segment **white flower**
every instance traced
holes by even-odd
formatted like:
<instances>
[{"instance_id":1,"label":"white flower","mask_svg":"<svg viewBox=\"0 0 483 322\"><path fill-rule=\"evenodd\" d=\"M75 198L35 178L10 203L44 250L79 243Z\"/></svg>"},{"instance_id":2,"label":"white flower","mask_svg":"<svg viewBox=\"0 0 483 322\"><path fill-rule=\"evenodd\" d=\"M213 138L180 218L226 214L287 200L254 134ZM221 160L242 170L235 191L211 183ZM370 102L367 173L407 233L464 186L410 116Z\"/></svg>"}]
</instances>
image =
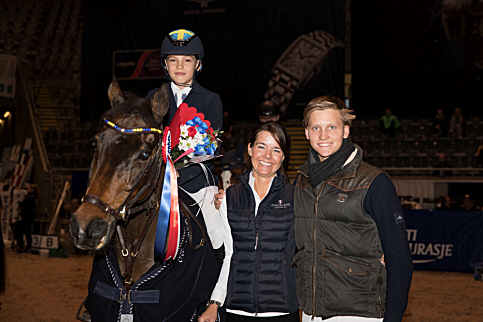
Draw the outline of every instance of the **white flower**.
<instances>
[{"instance_id":1,"label":"white flower","mask_svg":"<svg viewBox=\"0 0 483 322\"><path fill-rule=\"evenodd\" d=\"M187 137L188 135L188 129L190 126L185 124L180 126L180 136L183 137Z\"/></svg>"},{"instance_id":2,"label":"white flower","mask_svg":"<svg viewBox=\"0 0 483 322\"><path fill-rule=\"evenodd\" d=\"M179 150L183 151L187 151L191 146L191 142L190 142L187 140L180 140L178 144L178 146Z\"/></svg>"},{"instance_id":3,"label":"white flower","mask_svg":"<svg viewBox=\"0 0 483 322\"><path fill-rule=\"evenodd\" d=\"M202 134L198 133L193 137L194 142L195 141L197 145L199 144L203 144L203 141L206 136L206 134Z\"/></svg>"},{"instance_id":4,"label":"white flower","mask_svg":"<svg viewBox=\"0 0 483 322\"><path fill-rule=\"evenodd\" d=\"M194 148L197 144L196 140L193 138L188 138L188 140L186 140L190 143L188 143L190 147L190 148Z\"/></svg>"}]
</instances>

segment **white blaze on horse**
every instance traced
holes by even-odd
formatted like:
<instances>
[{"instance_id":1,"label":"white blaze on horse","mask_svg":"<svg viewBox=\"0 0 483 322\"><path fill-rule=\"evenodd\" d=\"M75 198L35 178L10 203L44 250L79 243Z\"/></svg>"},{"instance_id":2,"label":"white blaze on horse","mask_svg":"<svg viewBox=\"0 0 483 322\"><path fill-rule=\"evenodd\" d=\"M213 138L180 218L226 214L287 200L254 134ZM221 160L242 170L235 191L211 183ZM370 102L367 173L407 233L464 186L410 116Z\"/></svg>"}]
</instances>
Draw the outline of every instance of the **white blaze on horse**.
<instances>
[{"instance_id":1,"label":"white blaze on horse","mask_svg":"<svg viewBox=\"0 0 483 322\"><path fill-rule=\"evenodd\" d=\"M87 311L76 317L84 321L116 321L133 317L137 321L186 321L195 320L205 307L218 276L218 267L202 216L193 217L198 210L192 199L179 188L178 193L180 205L180 225L179 251L176 258L168 260L154 257L155 237L165 168L161 154L162 120L168 109L168 98L165 84L150 100L132 95L126 100L115 78L107 91L112 106L103 116L99 131L95 138L95 152L90 171L90 183L82 204L74 214L70 224L70 233L79 249L96 251L89 286L89 294L84 304Z\"/></svg>"}]
</instances>

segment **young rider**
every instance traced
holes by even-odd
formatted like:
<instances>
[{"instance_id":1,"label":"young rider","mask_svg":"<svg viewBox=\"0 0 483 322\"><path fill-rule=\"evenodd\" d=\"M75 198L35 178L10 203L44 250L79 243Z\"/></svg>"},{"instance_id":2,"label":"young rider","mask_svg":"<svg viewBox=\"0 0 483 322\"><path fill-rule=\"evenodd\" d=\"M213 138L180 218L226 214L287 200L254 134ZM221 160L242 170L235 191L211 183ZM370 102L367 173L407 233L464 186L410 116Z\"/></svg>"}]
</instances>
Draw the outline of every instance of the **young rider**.
<instances>
[{"instance_id":1,"label":"young rider","mask_svg":"<svg viewBox=\"0 0 483 322\"><path fill-rule=\"evenodd\" d=\"M185 29L179 29L169 33L163 40L161 47L162 65L169 80L168 86L169 106L167 114L167 125L171 121L181 103L186 103L191 107L195 107L199 113L203 113L206 120L210 120L213 130L221 129L223 124L223 112L222 103L219 95L202 87L194 78L201 72L204 56L204 49L200 38L194 33ZM199 205L203 213L209 236L216 254L220 267L224 257L223 242L223 232L218 210L216 210L212 201L217 189L218 177L213 174L214 167L212 161L203 163L212 171L206 176L201 166L193 165L178 171L178 185L187 192ZM150 98L156 92L157 88L150 91L146 97Z\"/></svg>"}]
</instances>

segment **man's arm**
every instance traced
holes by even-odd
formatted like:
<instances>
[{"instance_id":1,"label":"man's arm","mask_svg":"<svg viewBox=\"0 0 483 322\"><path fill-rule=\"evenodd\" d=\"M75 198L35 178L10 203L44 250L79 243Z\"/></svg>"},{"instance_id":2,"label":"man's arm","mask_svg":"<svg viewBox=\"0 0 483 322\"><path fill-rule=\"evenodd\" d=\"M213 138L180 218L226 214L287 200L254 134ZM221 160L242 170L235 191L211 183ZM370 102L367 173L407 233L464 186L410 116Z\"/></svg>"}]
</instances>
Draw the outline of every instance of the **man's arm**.
<instances>
[{"instance_id":1,"label":"man's arm","mask_svg":"<svg viewBox=\"0 0 483 322\"><path fill-rule=\"evenodd\" d=\"M384 322L401 322L407 306L409 291L412 277L413 267L412 258L407 239L406 230L403 211L395 187L387 174L381 173L375 178L366 195L363 206L365 211L373 218L377 226L384 254L384 258L387 270L387 284L385 313Z\"/></svg>"}]
</instances>

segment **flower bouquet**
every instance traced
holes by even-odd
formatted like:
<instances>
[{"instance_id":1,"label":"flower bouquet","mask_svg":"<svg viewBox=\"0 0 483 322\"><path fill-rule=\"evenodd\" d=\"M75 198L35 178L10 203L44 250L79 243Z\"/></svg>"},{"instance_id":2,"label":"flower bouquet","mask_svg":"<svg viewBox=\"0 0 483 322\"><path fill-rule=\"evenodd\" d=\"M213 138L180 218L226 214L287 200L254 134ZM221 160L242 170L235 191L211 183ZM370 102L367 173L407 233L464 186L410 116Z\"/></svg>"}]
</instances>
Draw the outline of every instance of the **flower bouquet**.
<instances>
[{"instance_id":1,"label":"flower bouquet","mask_svg":"<svg viewBox=\"0 0 483 322\"><path fill-rule=\"evenodd\" d=\"M176 170L183 168L198 162L205 172L206 167L201 162L218 157L214 155L218 145L217 135L221 132L212 130L211 124L208 120L204 120L204 115L197 112L196 108L190 107L184 102L179 107L169 125L164 129L162 141L162 157L167 166L164 176L162 192L160 202L154 249L155 257L159 257L165 261L176 258L179 248L180 228L179 219L180 221L177 178Z\"/></svg>"},{"instance_id":2,"label":"flower bouquet","mask_svg":"<svg viewBox=\"0 0 483 322\"><path fill-rule=\"evenodd\" d=\"M163 158L166 163L168 154L177 170L188 166L195 163L199 163L211 159L216 158L215 152L219 144L217 137L221 132L218 130L214 131L211 127L210 121L204 119L204 114L197 112L196 108L192 107L188 107L187 103L182 103L179 107L170 124L166 127L164 131L162 144Z\"/></svg>"}]
</instances>

